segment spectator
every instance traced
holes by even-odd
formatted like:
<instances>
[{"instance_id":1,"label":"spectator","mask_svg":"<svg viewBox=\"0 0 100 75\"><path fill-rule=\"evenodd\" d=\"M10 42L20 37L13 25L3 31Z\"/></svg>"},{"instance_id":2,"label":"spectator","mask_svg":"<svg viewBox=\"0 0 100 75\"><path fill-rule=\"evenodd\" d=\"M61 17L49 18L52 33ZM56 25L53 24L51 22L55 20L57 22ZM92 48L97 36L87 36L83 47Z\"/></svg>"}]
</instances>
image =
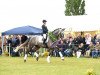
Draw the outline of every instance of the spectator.
<instances>
[{"instance_id":1,"label":"spectator","mask_svg":"<svg viewBox=\"0 0 100 75\"><path fill-rule=\"evenodd\" d=\"M88 32L85 37L86 46L85 49L90 45L91 41L91 36Z\"/></svg>"},{"instance_id":2,"label":"spectator","mask_svg":"<svg viewBox=\"0 0 100 75\"><path fill-rule=\"evenodd\" d=\"M90 57L90 53L94 50L94 44L91 42L88 48L87 47L86 56L89 57Z\"/></svg>"},{"instance_id":3,"label":"spectator","mask_svg":"<svg viewBox=\"0 0 100 75\"><path fill-rule=\"evenodd\" d=\"M17 39L15 35L12 37L12 47L16 47L17 45L16 46L17 42Z\"/></svg>"},{"instance_id":4,"label":"spectator","mask_svg":"<svg viewBox=\"0 0 100 75\"><path fill-rule=\"evenodd\" d=\"M97 42L93 51L92 52L92 57L94 58L99 56L100 50L100 46L99 42Z\"/></svg>"},{"instance_id":5,"label":"spectator","mask_svg":"<svg viewBox=\"0 0 100 75\"><path fill-rule=\"evenodd\" d=\"M78 48L79 43L80 44L83 43L83 39L80 33L79 33L75 40L75 43Z\"/></svg>"},{"instance_id":6,"label":"spectator","mask_svg":"<svg viewBox=\"0 0 100 75\"><path fill-rule=\"evenodd\" d=\"M25 42L28 38L26 35L22 35L21 38L21 44Z\"/></svg>"},{"instance_id":7,"label":"spectator","mask_svg":"<svg viewBox=\"0 0 100 75\"><path fill-rule=\"evenodd\" d=\"M73 54L74 45L72 37L71 38L70 36L69 41L66 45L66 50L64 52L65 55L69 57L74 55Z\"/></svg>"},{"instance_id":8,"label":"spectator","mask_svg":"<svg viewBox=\"0 0 100 75\"><path fill-rule=\"evenodd\" d=\"M84 46L82 42L81 44L79 44L77 52L76 51L77 58L80 58L81 54L84 49Z\"/></svg>"},{"instance_id":9,"label":"spectator","mask_svg":"<svg viewBox=\"0 0 100 75\"><path fill-rule=\"evenodd\" d=\"M96 44L96 40L97 34L95 34L94 37L93 36L91 41L94 43L92 44Z\"/></svg>"},{"instance_id":10,"label":"spectator","mask_svg":"<svg viewBox=\"0 0 100 75\"><path fill-rule=\"evenodd\" d=\"M12 52L12 37L10 36L8 36L7 43L7 48L8 52L7 50L8 53L10 48L10 55ZM10 45L10 46L9 47L9 45Z\"/></svg>"}]
</instances>

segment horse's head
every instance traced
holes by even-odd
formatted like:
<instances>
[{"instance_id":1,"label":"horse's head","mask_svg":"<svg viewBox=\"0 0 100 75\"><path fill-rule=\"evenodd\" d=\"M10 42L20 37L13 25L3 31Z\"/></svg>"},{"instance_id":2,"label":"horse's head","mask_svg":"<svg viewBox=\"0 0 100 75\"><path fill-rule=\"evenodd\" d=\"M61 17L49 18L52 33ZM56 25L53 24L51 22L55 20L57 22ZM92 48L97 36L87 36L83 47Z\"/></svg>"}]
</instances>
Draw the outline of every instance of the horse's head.
<instances>
[{"instance_id":1,"label":"horse's head","mask_svg":"<svg viewBox=\"0 0 100 75\"><path fill-rule=\"evenodd\" d=\"M60 38L63 37L64 37L64 32L65 28L58 28L56 29L52 32L55 36L59 38L60 36Z\"/></svg>"}]
</instances>

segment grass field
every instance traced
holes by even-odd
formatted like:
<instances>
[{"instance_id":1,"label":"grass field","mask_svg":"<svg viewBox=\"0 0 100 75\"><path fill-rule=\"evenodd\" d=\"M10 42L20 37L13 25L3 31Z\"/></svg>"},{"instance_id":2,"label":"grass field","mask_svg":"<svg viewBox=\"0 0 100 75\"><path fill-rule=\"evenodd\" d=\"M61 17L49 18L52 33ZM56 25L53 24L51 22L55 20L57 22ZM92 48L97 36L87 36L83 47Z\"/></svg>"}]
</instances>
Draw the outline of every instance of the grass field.
<instances>
[{"instance_id":1,"label":"grass field","mask_svg":"<svg viewBox=\"0 0 100 75\"><path fill-rule=\"evenodd\" d=\"M87 70L90 69L94 69L94 70L96 74L96 75L100 75L100 58L96 59L90 58L80 58L78 59L74 57L69 58L67 57L66 56L64 61L63 61L58 57L51 57L51 63L47 63L46 60L46 59L44 56L43 58L41 57L38 62L34 59L36 58L28 57L28 59L26 63L23 62L23 57L10 57L0 56L0 75L86 75Z\"/></svg>"}]
</instances>

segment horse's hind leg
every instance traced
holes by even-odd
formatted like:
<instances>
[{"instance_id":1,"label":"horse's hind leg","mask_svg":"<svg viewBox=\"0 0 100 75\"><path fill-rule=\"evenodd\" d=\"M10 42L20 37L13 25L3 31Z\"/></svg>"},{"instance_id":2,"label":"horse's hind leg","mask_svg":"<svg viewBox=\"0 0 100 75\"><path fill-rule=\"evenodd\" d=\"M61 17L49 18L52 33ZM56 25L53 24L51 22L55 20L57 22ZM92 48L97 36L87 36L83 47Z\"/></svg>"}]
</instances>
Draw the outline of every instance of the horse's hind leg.
<instances>
[{"instance_id":1,"label":"horse's hind leg","mask_svg":"<svg viewBox=\"0 0 100 75\"><path fill-rule=\"evenodd\" d=\"M37 50L34 54L36 57L37 62L39 59L39 51Z\"/></svg>"},{"instance_id":2,"label":"horse's hind leg","mask_svg":"<svg viewBox=\"0 0 100 75\"><path fill-rule=\"evenodd\" d=\"M35 54L36 57L37 62L39 58L39 51L40 47L37 45L35 45L33 49L35 50L34 56Z\"/></svg>"},{"instance_id":3,"label":"horse's hind leg","mask_svg":"<svg viewBox=\"0 0 100 75\"><path fill-rule=\"evenodd\" d=\"M24 62L26 62L28 53L28 51L26 51L25 54L24 58Z\"/></svg>"}]
</instances>

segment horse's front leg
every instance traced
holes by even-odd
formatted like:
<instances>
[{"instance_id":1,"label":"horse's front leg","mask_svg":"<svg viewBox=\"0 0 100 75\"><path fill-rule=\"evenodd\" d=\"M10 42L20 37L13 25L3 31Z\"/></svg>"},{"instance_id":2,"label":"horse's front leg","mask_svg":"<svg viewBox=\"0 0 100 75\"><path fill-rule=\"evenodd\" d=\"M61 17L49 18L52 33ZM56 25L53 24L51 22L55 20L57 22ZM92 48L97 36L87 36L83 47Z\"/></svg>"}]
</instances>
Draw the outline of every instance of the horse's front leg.
<instances>
[{"instance_id":1,"label":"horse's front leg","mask_svg":"<svg viewBox=\"0 0 100 75\"><path fill-rule=\"evenodd\" d=\"M59 54L62 60L64 60L64 57L61 51L59 51Z\"/></svg>"},{"instance_id":2,"label":"horse's front leg","mask_svg":"<svg viewBox=\"0 0 100 75\"><path fill-rule=\"evenodd\" d=\"M50 63L51 61L50 62L50 57L52 53L52 50L49 50L49 55L47 57L47 62Z\"/></svg>"}]
</instances>

